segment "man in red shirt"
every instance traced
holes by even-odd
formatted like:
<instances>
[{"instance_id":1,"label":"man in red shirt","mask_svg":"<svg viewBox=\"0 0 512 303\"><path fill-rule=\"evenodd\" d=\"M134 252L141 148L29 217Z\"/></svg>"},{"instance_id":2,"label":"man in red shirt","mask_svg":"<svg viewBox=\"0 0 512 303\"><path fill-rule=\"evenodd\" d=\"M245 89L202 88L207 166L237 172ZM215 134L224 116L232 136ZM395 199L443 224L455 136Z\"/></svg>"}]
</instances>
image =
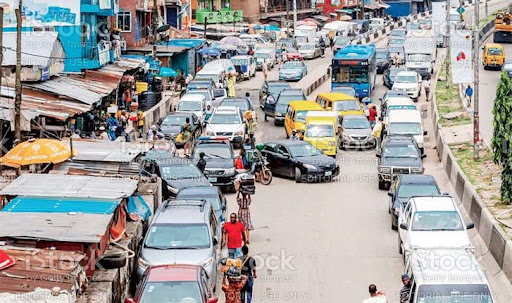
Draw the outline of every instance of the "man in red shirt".
<instances>
[{"instance_id":1,"label":"man in red shirt","mask_svg":"<svg viewBox=\"0 0 512 303\"><path fill-rule=\"evenodd\" d=\"M374 105L369 108L369 119L371 127L373 128L376 122L377 113L376 106Z\"/></svg>"},{"instance_id":2,"label":"man in red shirt","mask_svg":"<svg viewBox=\"0 0 512 303\"><path fill-rule=\"evenodd\" d=\"M227 243L228 251L228 258L237 258L242 256L242 247L244 243L249 245L249 241L246 240L245 227L241 222L237 221L237 216L235 213L231 213L230 218L230 222L228 222L224 225L223 230L222 247Z\"/></svg>"}]
</instances>

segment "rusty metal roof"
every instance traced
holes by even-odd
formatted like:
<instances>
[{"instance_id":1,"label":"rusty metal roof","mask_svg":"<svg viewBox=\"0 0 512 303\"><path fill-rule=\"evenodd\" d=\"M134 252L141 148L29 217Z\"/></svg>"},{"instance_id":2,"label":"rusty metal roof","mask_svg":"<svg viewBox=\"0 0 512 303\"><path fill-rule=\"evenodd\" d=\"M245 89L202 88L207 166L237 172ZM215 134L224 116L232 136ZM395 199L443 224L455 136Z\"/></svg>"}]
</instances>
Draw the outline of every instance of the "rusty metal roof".
<instances>
[{"instance_id":1,"label":"rusty metal roof","mask_svg":"<svg viewBox=\"0 0 512 303\"><path fill-rule=\"evenodd\" d=\"M78 290L79 286L79 274L84 274L84 270L80 264L85 257L84 253L78 252L17 247L9 246L0 246L0 250L15 259L15 264L12 266L0 271L0 293L20 294L32 292L39 288L51 290L54 287L59 287L62 291L66 291L71 294L75 294Z\"/></svg>"}]
</instances>

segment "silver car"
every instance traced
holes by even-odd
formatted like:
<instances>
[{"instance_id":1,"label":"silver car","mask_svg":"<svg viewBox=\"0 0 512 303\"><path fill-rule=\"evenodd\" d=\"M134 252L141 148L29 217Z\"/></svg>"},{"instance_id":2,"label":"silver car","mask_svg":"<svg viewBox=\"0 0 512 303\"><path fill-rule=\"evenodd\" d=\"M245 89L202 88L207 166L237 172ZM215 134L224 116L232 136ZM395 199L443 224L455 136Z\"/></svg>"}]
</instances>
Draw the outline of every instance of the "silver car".
<instances>
[{"instance_id":1,"label":"silver car","mask_svg":"<svg viewBox=\"0 0 512 303\"><path fill-rule=\"evenodd\" d=\"M341 136L340 140L338 140L340 149L345 148L345 149L352 148L359 149L374 148L376 144L376 141L372 134L372 129L370 124L368 120L365 116L359 115L346 115L341 117L341 125L342 129Z\"/></svg>"},{"instance_id":2,"label":"silver car","mask_svg":"<svg viewBox=\"0 0 512 303\"><path fill-rule=\"evenodd\" d=\"M141 246L136 273L139 280L145 271L150 266L163 265L172 263L177 264L190 264L204 267L210 278L211 288L215 285L217 270L219 241L221 236L221 228L211 204L205 200L168 200L162 204L156 212Z\"/></svg>"},{"instance_id":3,"label":"silver car","mask_svg":"<svg viewBox=\"0 0 512 303\"><path fill-rule=\"evenodd\" d=\"M303 58L308 59L313 59L317 58L321 56L321 51L319 47L318 47L313 43L305 43L307 44L302 44L299 48L299 52L302 56Z\"/></svg>"}]
</instances>

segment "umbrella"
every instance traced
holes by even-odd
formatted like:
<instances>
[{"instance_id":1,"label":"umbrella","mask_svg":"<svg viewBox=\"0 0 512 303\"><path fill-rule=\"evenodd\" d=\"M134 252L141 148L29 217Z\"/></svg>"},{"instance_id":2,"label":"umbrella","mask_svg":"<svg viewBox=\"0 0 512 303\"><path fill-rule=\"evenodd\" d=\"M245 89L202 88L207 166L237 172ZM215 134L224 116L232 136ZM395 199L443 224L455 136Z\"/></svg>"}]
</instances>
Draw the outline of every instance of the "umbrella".
<instances>
[{"instance_id":1,"label":"umbrella","mask_svg":"<svg viewBox=\"0 0 512 303\"><path fill-rule=\"evenodd\" d=\"M302 21L298 21L297 24L297 25L301 26L299 25L304 25L313 26L317 27L317 24L314 22L307 20L300 20Z\"/></svg>"},{"instance_id":2,"label":"umbrella","mask_svg":"<svg viewBox=\"0 0 512 303\"><path fill-rule=\"evenodd\" d=\"M244 41L237 37L223 37L219 42L224 44L235 45L235 46L242 45L246 45L246 43Z\"/></svg>"},{"instance_id":3,"label":"umbrella","mask_svg":"<svg viewBox=\"0 0 512 303\"><path fill-rule=\"evenodd\" d=\"M159 75L158 76L163 78L168 77L177 77L178 75L178 73L173 69L169 67L161 67L159 71Z\"/></svg>"},{"instance_id":4,"label":"umbrella","mask_svg":"<svg viewBox=\"0 0 512 303\"><path fill-rule=\"evenodd\" d=\"M204 48L200 50L199 53L204 56L214 56L212 57L220 56L221 54L219 50L214 48Z\"/></svg>"},{"instance_id":5,"label":"umbrella","mask_svg":"<svg viewBox=\"0 0 512 303\"><path fill-rule=\"evenodd\" d=\"M265 31L280 31L280 28L274 25L269 25L265 26Z\"/></svg>"},{"instance_id":6,"label":"umbrella","mask_svg":"<svg viewBox=\"0 0 512 303\"><path fill-rule=\"evenodd\" d=\"M341 21L348 21L352 20L352 17L347 15L344 15L340 17Z\"/></svg>"},{"instance_id":7,"label":"umbrella","mask_svg":"<svg viewBox=\"0 0 512 303\"><path fill-rule=\"evenodd\" d=\"M312 18L306 18L301 21L307 21L313 23L317 26L321 26L321 23L319 21Z\"/></svg>"},{"instance_id":8,"label":"umbrella","mask_svg":"<svg viewBox=\"0 0 512 303\"><path fill-rule=\"evenodd\" d=\"M61 141L52 139L32 139L21 143L20 143L10 150L4 157L0 158L0 164L17 168L24 165L51 163L60 163L66 161L71 155L70 147ZM74 154L76 154L75 150Z\"/></svg>"}]
</instances>

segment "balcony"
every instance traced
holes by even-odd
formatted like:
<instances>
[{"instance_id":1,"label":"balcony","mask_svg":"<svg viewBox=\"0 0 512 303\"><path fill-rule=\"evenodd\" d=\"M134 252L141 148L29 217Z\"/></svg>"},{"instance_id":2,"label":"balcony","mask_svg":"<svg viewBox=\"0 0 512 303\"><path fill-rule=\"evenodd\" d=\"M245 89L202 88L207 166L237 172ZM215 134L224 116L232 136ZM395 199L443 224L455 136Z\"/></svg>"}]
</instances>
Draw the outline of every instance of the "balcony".
<instances>
[{"instance_id":1,"label":"balcony","mask_svg":"<svg viewBox=\"0 0 512 303\"><path fill-rule=\"evenodd\" d=\"M224 10L216 12L202 11L198 10L196 13L196 24L205 24L205 20L207 24L232 23L237 22L243 22L243 11L237 10L234 11L230 10Z\"/></svg>"},{"instance_id":2,"label":"balcony","mask_svg":"<svg viewBox=\"0 0 512 303\"><path fill-rule=\"evenodd\" d=\"M293 13L293 2L289 1L288 6L284 3L273 6L265 7L260 7L260 19L264 19L285 16L289 14L291 16ZM317 8L315 5L308 1L303 1L297 0L297 14L318 13L322 12L321 8Z\"/></svg>"},{"instance_id":3,"label":"balcony","mask_svg":"<svg viewBox=\"0 0 512 303\"><path fill-rule=\"evenodd\" d=\"M92 44L86 43L82 49L83 66L82 64L81 69L94 69L99 68L111 61L111 51L113 50L110 44L102 43L96 44L90 45Z\"/></svg>"}]
</instances>

